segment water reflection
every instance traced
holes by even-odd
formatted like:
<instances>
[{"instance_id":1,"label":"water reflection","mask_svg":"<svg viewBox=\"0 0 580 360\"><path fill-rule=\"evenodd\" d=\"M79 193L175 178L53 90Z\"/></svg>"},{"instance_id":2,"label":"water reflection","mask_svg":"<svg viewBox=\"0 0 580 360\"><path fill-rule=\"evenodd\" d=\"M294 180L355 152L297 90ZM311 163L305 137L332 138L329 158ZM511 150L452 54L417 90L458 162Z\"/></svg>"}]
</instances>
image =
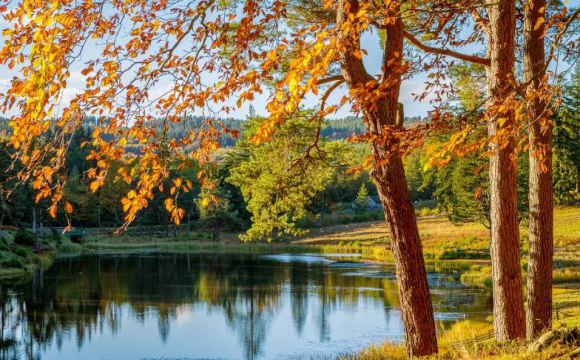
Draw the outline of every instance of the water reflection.
<instances>
[{"instance_id":1,"label":"water reflection","mask_svg":"<svg viewBox=\"0 0 580 360\"><path fill-rule=\"evenodd\" d=\"M403 339L397 290L391 268L376 265L362 266L352 258L343 259L334 257L325 260L311 255L293 256L270 256L218 254L154 254L148 255L92 256L59 261L46 273L37 275L28 283L21 285L0 285L0 359L191 359L195 358L258 359L286 358L310 354L326 355L352 350L388 339L395 341ZM484 319L491 307L489 294L460 286L457 266L440 266L429 276L437 319L442 327L455 321L466 317Z\"/></svg>"}]
</instances>

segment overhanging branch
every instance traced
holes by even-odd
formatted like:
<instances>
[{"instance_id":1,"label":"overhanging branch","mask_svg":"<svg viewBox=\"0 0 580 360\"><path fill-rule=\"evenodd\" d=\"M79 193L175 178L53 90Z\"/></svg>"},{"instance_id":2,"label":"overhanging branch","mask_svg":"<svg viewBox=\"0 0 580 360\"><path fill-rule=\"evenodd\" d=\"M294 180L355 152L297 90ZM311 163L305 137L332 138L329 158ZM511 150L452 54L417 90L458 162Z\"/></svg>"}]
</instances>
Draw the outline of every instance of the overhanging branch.
<instances>
[{"instance_id":1,"label":"overhanging branch","mask_svg":"<svg viewBox=\"0 0 580 360\"><path fill-rule=\"evenodd\" d=\"M403 36L418 48L426 52L453 57L462 60L483 65L488 67L490 64L490 59L484 58L474 55L470 55L457 52L452 50L446 49L442 49L434 47L429 46L422 43L412 35L408 32L404 32Z\"/></svg>"}]
</instances>

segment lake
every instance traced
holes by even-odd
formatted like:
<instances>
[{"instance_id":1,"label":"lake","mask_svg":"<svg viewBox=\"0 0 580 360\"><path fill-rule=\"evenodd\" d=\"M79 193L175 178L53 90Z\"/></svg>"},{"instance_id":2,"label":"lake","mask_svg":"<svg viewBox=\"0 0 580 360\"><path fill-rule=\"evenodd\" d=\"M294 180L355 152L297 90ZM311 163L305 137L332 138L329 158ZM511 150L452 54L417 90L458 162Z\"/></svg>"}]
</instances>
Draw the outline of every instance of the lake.
<instances>
[{"instance_id":1,"label":"lake","mask_svg":"<svg viewBox=\"0 0 580 360\"><path fill-rule=\"evenodd\" d=\"M358 350L372 343L403 341L403 331L396 284L392 266L363 263L358 256L318 255L180 254L151 253L147 254L95 255L58 260L48 271L38 274L24 284L0 284L1 322L0 359L148 360L233 359L297 359L329 356ZM492 310L490 292L464 287L459 280L460 274L459 265L452 263L429 264L429 279L438 328L443 329L462 319L485 320Z\"/></svg>"}]
</instances>

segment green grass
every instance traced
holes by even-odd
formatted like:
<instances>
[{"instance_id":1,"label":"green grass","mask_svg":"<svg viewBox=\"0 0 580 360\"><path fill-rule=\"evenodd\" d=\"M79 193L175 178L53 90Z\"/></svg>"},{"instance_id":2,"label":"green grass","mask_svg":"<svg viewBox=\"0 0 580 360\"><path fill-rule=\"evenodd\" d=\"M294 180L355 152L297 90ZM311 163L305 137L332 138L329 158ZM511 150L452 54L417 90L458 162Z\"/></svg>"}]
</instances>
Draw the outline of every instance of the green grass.
<instances>
[{"instance_id":1,"label":"green grass","mask_svg":"<svg viewBox=\"0 0 580 360\"><path fill-rule=\"evenodd\" d=\"M5 240L0 246L2 248L0 252L0 278L4 279L9 278L21 278L26 279L37 270L40 268L47 269L51 266L56 257L66 254L77 254L84 251L84 247L78 244L71 243L67 237L61 236L60 240L61 244L56 251L57 246L56 241L52 241L49 237L39 239L39 243L43 245L44 249L39 254L35 253L31 247L15 245L13 234L8 234L3 236Z\"/></svg>"}]
</instances>

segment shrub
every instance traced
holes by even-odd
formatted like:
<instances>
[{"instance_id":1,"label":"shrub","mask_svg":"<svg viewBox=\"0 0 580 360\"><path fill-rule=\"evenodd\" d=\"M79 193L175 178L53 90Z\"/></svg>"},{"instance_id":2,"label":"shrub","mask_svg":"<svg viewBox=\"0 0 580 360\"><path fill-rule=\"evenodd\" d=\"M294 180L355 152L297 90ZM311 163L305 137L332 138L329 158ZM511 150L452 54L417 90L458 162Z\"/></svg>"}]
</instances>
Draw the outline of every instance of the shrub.
<instances>
[{"instance_id":1,"label":"shrub","mask_svg":"<svg viewBox=\"0 0 580 360\"><path fill-rule=\"evenodd\" d=\"M13 253L18 256L27 260L33 260L35 256L33 252L29 249L25 248L21 248L19 247L14 249Z\"/></svg>"},{"instance_id":2,"label":"shrub","mask_svg":"<svg viewBox=\"0 0 580 360\"><path fill-rule=\"evenodd\" d=\"M492 286L491 277L491 266L472 265L468 271L464 272L461 276L461 282L466 285L471 287L482 288L488 288Z\"/></svg>"},{"instance_id":3,"label":"shrub","mask_svg":"<svg viewBox=\"0 0 580 360\"><path fill-rule=\"evenodd\" d=\"M0 239L1 244L8 246L9 245L8 240L6 237L2 236Z\"/></svg>"},{"instance_id":4,"label":"shrub","mask_svg":"<svg viewBox=\"0 0 580 360\"><path fill-rule=\"evenodd\" d=\"M31 232L23 228L19 228L16 233L14 239L14 243L19 245L28 246L33 246L36 244L34 234Z\"/></svg>"},{"instance_id":5,"label":"shrub","mask_svg":"<svg viewBox=\"0 0 580 360\"><path fill-rule=\"evenodd\" d=\"M12 257L8 257L1 260L0 261L0 267L7 268L11 268L24 269L26 266L23 260L17 257L13 256Z\"/></svg>"},{"instance_id":6,"label":"shrub","mask_svg":"<svg viewBox=\"0 0 580 360\"><path fill-rule=\"evenodd\" d=\"M55 243L57 246L57 247L61 245L62 243L62 238L61 234L59 234L57 230L53 229L51 231L51 241Z\"/></svg>"}]
</instances>

